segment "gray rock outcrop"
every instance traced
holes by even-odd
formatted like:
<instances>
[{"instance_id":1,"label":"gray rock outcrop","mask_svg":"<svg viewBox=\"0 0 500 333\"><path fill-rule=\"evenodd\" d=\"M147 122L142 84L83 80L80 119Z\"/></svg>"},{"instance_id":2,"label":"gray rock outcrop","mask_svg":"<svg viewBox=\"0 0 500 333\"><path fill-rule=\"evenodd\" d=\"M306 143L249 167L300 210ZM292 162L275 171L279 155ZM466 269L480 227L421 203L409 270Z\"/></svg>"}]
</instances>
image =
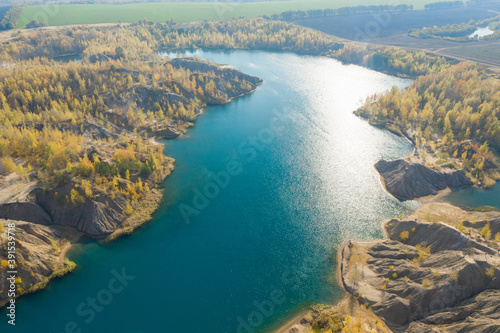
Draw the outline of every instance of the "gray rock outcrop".
<instances>
[{"instance_id":1,"label":"gray rock outcrop","mask_svg":"<svg viewBox=\"0 0 500 333\"><path fill-rule=\"evenodd\" d=\"M101 62L106 62L110 61L110 58L107 56L101 53L96 53L98 54L92 55L89 57L89 61L92 63Z\"/></svg>"},{"instance_id":2,"label":"gray rock outcrop","mask_svg":"<svg viewBox=\"0 0 500 333\"><path fill-rule=\"evenodd\" d=\"M225 66L206 62L197 60L194 58L173 58L169 63L175 68L183 68L188 69L192 72L209 73L213 72L216 76L220 76L225 77L229 79L233 79L237 77L240 80L244 80L251 84L256 85L263 83L261 79L257 77L249 75L237 70L230 66Z\"/></svg>"},{"instance_id":3,"label":"gray rock outcrop","mask_svg":"<svg viewBox=\"0 0 500 333\"><path fill-rule=\"evenodd\" d=\"M498 310L500 309L500 271L498 265L500 258L498 244L480 237L475 239L445 223L426 223L410 219L406 220L394 219L386 223L385 228L389 239L374 244L350 243L342 248L342 264L341 275L344 286L348 292L358 297L361 304L369 304L370 309L383 319L394 332L441 332L442 325L446 325L447 331L454 332L498 332L500 326ZM500 219L496 218L487 222L493 225L500 224Z\"/></svg>"},{"instance_id":4,"label":"gray rock outcrop","mask_svg":"<svg viewBox=\"0 0 500 333\"><path fill-rule=\"evenodd\" d=\"M47 225L51 224L52 221L49 215L39 206L34 203L30 202L20 202L18 203L8 203L0 205L0 218L4 219L15 220L30 222L38 224Z\"/></svg>"},{"instance_id":5,"label":"gray rock outcrop","mask_svg":"<svg viewBox=\"0 0 500 333\"><path fill-rule=\"evenodd\" d=\"M454 189L472 186L473 182L468 178L463 170L436 171L418 163L415 163L402 159L390 161L382 160L376 163L375 167L382 177L387 191L400 200L411 200L430 195L435 195L440 191L449 188Z\"/></svg>"}]
</instances>

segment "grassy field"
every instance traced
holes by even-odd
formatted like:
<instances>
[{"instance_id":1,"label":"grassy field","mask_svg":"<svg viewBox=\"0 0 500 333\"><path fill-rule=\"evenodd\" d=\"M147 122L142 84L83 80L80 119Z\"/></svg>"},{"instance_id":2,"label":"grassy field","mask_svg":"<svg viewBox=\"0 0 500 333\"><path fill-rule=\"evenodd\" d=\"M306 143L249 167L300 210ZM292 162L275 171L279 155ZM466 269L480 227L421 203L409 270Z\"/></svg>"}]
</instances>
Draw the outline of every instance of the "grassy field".
<instances>
[{"instance_id":1,"label":"grassy field","mask_svg":"<svg viewBox=\"0 0 500 333\"><path fill-rule=\"evenodd\" d=\"M210 20L223 20L235 17L255 17L261 15L268 15L277 14L289 10L301 10L334 8L362 5L374 5L393 4L388 0L291 0L287 1L276 1L245 3L230 3L220 2L216 3L196 2L143 3L120 5L84 4L54 5L26 6L18 23L19 28L24 27L28 22L35 20L52 25L61 25L103 23L134 22L146 18L153 21L163 22L171 19L184 22ZM406 4L413 4L415 8L422 8L425 4L439 0L402 0L397 3Z\"/></svg>"}]
</instances>

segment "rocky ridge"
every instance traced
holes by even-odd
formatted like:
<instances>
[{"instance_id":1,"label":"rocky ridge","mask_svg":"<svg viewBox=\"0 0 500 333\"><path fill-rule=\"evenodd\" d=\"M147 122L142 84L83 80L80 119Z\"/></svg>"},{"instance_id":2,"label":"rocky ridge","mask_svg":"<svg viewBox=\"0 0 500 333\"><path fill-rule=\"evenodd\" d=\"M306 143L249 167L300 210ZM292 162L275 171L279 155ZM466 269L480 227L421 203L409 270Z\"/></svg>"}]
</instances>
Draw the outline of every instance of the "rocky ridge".
<instances>
[{"instance_id":1,"label":"rocky ridge","mask_svg":"<svg viewBox=\"0 0 500 333\"><path fill-rule=\"evenodd\" d=\"M447 204L429 204L420 209L414 216L404 219L392 219L384 225L388 239L383 241L369 244L349 242L342 247L341 276L344 287L351 294L357 297L360 303L367 304L372 311L383 319L394 332L442 332L443 324L448 332L495 332L500 330L500 317L498 313L500 306L500 268L499 243L491 240L492 235L484 232L472 232L461 223L455 220L444 223L443 214L432 214L433 211L444 212L451 217L462 217L471 225L482 222L477 228L487 223L490 231L496 232L500 227L500 213L469 213ZM426 222L420 217L424 215L431 216L432 222ZM478 217L482 221L475 222Z\"/></svg>"},{"instance_id":2,"label":"rocky ridge","mask_svg":"<svg viewBox=\"0 0 500 333\"><path fill-rule=\"evenodd\" d=\"M18 296L41 289L51 280L74 269L74 264L65 259L66 249L84 235L99 239L111 240L134 231L140 225L148 221L160 203L163 193L161 186L164 179L172 172L174 160L164 156L156 162L159 166L148 173L130 170L114 177L112 185L119 189L133 188L139 182L146 188L133 210L129 209L130 193L118 190L110 192L109 183L89 185L82 177L65 175L55 186L48 187L36 181L36 170L30 171L21 177L15 173L7 173L0 162L0 221L3 225L14 223L18 232L16 242L19 265ZM129 125L123 110L139 107L148 110L157 100L168 101L172 106L180 102L187 104L198 97L180 89L178 93L161 86L162 82L158 82L159 87L154 88L150 85L136 85L118 98L103 95L103 100L109 108L107 117L99 119L88 115L78 127L69 122L51 124L37 123L23 124L42 131L46 125L81 135L85 146L84 152L89 161L98 161L103 168L113 164L115 151L127 149L127 144L119 141L124 134L131 138L143 137L150 138L152 134L157 137L176 138L192 124L187 121L172 120L167 124L146 123L144 127ZM182 66L197 75L205 75L215 83L214 96L200 103L194 115L199 115L206 105L228 103L234 98L254 91L263 80L242 73L226 66L205 63L194 59L185 59L181 62L172 60L175 66ZM7 302L6 269L2 266L0 273L0 307ZM5 247L6 241L5 234L0 232L0 260L6 257ZM128 71L118 68L116 72L134 76L140 75L138 71ZM19 159L14 162L25 170L30 170L24 161ZM141 163L149 160L150 156L139 156ZM152 138L146 142L152 145L160 144ZM94 142L113 142L100 146ZM244 79L246 84L233 84Z\"/></svg>"},{"instance_id":3,"label":"rocky ridge","mask_svg":"<svg viewBox=\"0 0 500 333\"><path fill-rule=\"evenodd\" d=\"M392 195L401 200L411 200L431 195L435 195L440 191L448 188L453 189L468 187L472 186L473 182L468 178L463 170L457 170L445 168L441 168L434 170L422 164L410 161L406 159L400 159L391 161L381 160L375 164L375 168L380 174L386 189Z\"/></svg>"}]
</instances>

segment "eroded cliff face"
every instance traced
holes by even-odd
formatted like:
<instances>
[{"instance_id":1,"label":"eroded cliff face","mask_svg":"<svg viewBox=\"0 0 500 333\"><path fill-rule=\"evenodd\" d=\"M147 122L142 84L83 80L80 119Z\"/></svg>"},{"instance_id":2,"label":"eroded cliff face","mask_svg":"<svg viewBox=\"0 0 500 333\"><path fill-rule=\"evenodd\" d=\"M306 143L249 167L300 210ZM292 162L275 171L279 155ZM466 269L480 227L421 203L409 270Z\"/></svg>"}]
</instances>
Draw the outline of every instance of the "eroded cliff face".
<instances>
[{"instance_id":1,"label":"eroded cliff face","mask_svg":"<svg viewBox=\"0 0 500 333\"><path fill-rule=\"evenodd\" d=\"M472 186L473 182L468 178L463 170L443 169L434 170L419 163L412 162L405 159L397 159L399 160L388 161L382 160L376 163L375 167L381 176L385 187L390 194L401 200L411 200L431 195L435 195L440 191L448 188L453 189L468 187Z\"/></svg>"},{"instance_id":2,"label":"eroded cliff face","mask_svg":"<svg viewBox=\"0 0 500 333\"><path fill-rule=\"evenodd\" d=\"M233 80L238 77L238 81L243 80L255 86L262 83L262 79L257 77L246 74L236 70L232 67L227 65L221 65L200 61L194 58L173 58L170 62L174 68L184 68L188 69L193 72L208 73L212 73L218 77L224 78L227 80Z\"/></svg>"},{"instance_id":3,"label":"eroded cliff face","mask_svg":"<svg viewBox=\"0 0 500 333\"><path fill-rule=\"evenodd\" d=\"M178 107L179 105L188 106L197 101L193 111L194 118L202 113L203 108L210 105L220 105L228 103L233 99L252 92L263 82L260 78L246 74L229 66L210 63L194 58L183 57L185 58L172 58L162 65L188 71L192 77L200 78L207 85L212 85L210 93L200 94L195 91L189 90L174 78L170 79L175 88L174 90L162 87L162 81L158 81L158 88L151 85L136 85L127 91L118 99L111 94L104 96L104 100L111 108L107 115L110 119L115 119L117 123L122 123L130 131L135 129L138 133L145 132L160 138L176 138L191 124L187 121L173 120L167 124L154 121L147 121L143 124L129 123L126 113L116 111L140 108L144 110L154 110L158 104L164 106L168 105ZM131 75L134 79L138 79L141 73L137 71L128 71L124 68L118 68L116 71Z\"/></svg>"},{"instance_id":4,"label":"eroded cliff face","mask_svg":"<svg viewBox=\"0 0 500 333\"><path fill-rule=\"evenodd\" d=\"M72 229L56 226L45 226L29 222L10 220L0 220L4 230L9 230L9 226L15 225L15 227L10 229L15 239L15 267L11 268L6 258L8 258L8 250L7 233L4 232L0 233L0 257L4 259L0 263L1 276L0 283L0 306L9 301L8 293L10 288L10 283L7 279L5 272L9 270L13 270L17 271L15 283L17 296L44 288L50 280L61 276L74 269L75 265L71 262L65 259L65 254L71 243L78 239L79 234Z\"/></svg>"},{"instance_id":5,"label":"eroded cliff face","mask_svg":"<svg viewBox=\"0 0 500 333\"><path fill-rule=\"evenodd\" d=\"M126 214L127 196L118 192L110 193L98 187L93 188L91 197L86 197L81 180L74 178L50 190L44 190L39 184L22 178L15 174L6 175L0 166L0 222L5 227L0 229L0 306L4 306L8 298L7 274L8 268L7 233L9 224L16 226L11 230L15 241L15 256L17 276L16 285L16 297L43 289L49 281L70 272L76 266L65 258L66 251L84 235L98 239L113 238L132 232L143 223L148 221L161 200L162 192L158 187L161 182L173 169L173 160L167 159L167 163L160 173L153 174L143 182L152 188L143 195L136 209L130 214ZM119 179L119 185L124 188L133 183L126 179ZM71 195L78 196L79 200L71 200Z\"/></svg>"},{"instance_id":6,"label":"eroded cliff face","mask_svg":"<svg viewBox=\"0 0 500 333\"><path fill-rule=\"evenodd\" d=\"M496 332L500 330L500 269L499 242L492 240L500 230L500 213L469 213L447 204L431 204L425 206L412 217L405 219L392 219L385 224L388 240L371 244L350 242L342 248L341 277L347 291L358 298L359 302L366 304L396 332L441 332L443 324L449 332ZM425 216L433 222L423 222L422 215Z\"/></svg>"},{"instance_id":7,"label":"eroded cliff face","mask_svg":"<svg viewBox=\"0 0 500 333\"><path fill-rule=\"evenodd\" d=\"M44 168L34 169L22 158L16 158L15 163L25 172L20 176L14 172L7 173L0 162L0 221L5 224L12 223L16 226L16 258L18 266L17 296L42 289L52 279L68 272L75 266L65 259L66 249L83 235L102 240L111 240L130 233L149 220L161 201L163 193L162 182L173 171L174 160L163 155L158 142L150 136L173 138L179 136L195 119L187 116L183 119L147 119L140 123L134 122L130 114L141 110L152 110L160 105L175 106L182 110L191 107L195 118L206 105L228 103L234 98L254 91L261 80L225 66L205 63L194 59L173 59L172 65L183 69L191 76L192 82L203 82L212 86L211 94L203 100L202 86L193 92L183 88L183 83L174 82L176 78L162 77L154 84L149 76L144 83L138 83L140 72L119 68L114 71L134 77L129 88L120 94L110 93L102 97L106 116L87 115L76 125L69 121L23 124L42 132L48 127L77 134L81 137L79 144L82 148L81 169L69 164L55 177L42 181ZM0 267L0 307L7 299L6 279L7 268ZM7 258L5 232L0 231L0 261ZM203 80L195 81L193 76L201 76ZM168 89L167 81L175 83ZM130 149L133 144L136 150Z\"/></svg>"}]
</instances>

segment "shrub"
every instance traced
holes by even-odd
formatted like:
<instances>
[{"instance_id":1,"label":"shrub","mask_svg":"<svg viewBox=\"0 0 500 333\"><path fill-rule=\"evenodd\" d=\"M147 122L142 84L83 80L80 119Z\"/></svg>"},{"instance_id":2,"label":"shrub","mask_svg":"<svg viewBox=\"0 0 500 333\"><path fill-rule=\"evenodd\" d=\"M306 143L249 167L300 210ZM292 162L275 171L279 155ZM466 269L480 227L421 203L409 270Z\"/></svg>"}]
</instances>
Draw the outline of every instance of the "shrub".
<instances>
[{"instance_id":1,"label":"shrub","mask_svg":"<svg viewBox=\"0 0 500 333\"><path fill-rule=\"evenodd\" d=\"M402 233L401 231L400 237L402 241L407 241L409 238L409 232L407 231L403 231Z\"/></svg>"},{"instance_id":2,"label":"shrub","mask_svg":"<svg viewBox=\"0 0 500 333\"><path fill-rule=\"evenodd\" d=\"M60 252L60 248L59 244L56 243L53 238L48 239L50 240L50 244L52 249L56 252Z\"/></svg>"},{"instance_id":3,"label":"shrub","mask_svg":"<svg viewBox=\"0 0 500 333\"><path fill-rule=\"evenodd\" d=\"M70 193L71 198L71 202L74 204L80 204L85 202L85 198L81 195L80 195L76 189L72 189Z\"/></svg>"},{"instance_id":4,"label":"shrub","mask_svg":"<svg viewBox=\"0 0 500 333\"><path fill-rule=\"evenodd\" d=\"M392 276L393 280L396 280L398 276L397 273L393 273Z\"/></svg>"},{"instance_id":5,"label":"shrub","mask_svg":"<svg viewBox=\"0 0 500 333\"><path fill-rule=\"evenodd\" d=\"M422 286L426 288L430 287L431 285L431 283L429 279L425 278L422 281Z\"/></svg>"},{"instance_id":6,"label":"shrub","mask_svg":"<svg viewBox=\"0 0 500 333\"><path fill-rule=\"evenodd\" d=\"M92 190L90 181L86 180L82 180L82 181L80 186L84 192L86 197L88 198L92 198L93 196L93 192Z\"/></svg>"},{"instance_id":7,"label":"shrub","mask_svg":"<svg viewBox=\"0 0 500 333\"><path fill-rule=\"evenodd\" d=\"M97 173L103 176L111 177L116 175L116 171L113 166L110 165L106 163L100 162L96 162L95 165L95 169Z\"/></svg>"},{"instance_id":8,"label":"shrub","mask_svg":"<svg viewBox=\"0 0 500 333\"><path fill-rule=\"evenodd\" d=\"M483 178L482 183L483 187L488 189L492 188L496 185L496 181L493 179L485 175Z\"/></svg>"},{"instance_id":9,"label":"shrub","mask_svg":"<svg viewBox=\"0 0 500 333\"><path fill-rule=\"evenodd\" d=\"M16 165L12 159L11 157L7 156L2 159L2 163L3 167L6 172L6 173L10 174L16 171Z\"/></svg>"},{"instance_id":10,"label":"shrub","mask_svg":"<svg viewBox=\"0 0 500 333\"><path fill-rule=\"evenodd\" d=\"M148 177L153 171L150 165L146 162L144 165L143 163L140 170L140 174L143 176L144 176Z\"/></svg>"},{"instance_id":11,"label":"shrub","mask_svg":"<svg viewBox=\"0 0 500 333\"><path fill-rule=\"evenodd\" d=\"M481 235L486 239L489 240L491 237L490 223L488 222L483 228L481 231Z\"/></svg>"},{"instance_id":12,"label":"shrub","mask_svg":"<svg viewBox=\"0 0 500 333\"><path fill-rule=\"evenodd\" d=\"M464 225L463 227L463 221L459 221L461 222L457 225L457 229L463 233L466 234L468 231L468 227L467 229Z\"/></svg>"},{"instance_id":13,"label":"shrub","mask_svg":"<svg viewBox=\"0 0 500 333\"><path fill-rule=\"evenodd\" d=\"M60 184L64 182L65 178L65 176L63 172L59 170L55 170L57 171L54 171L54 182L55 180L56 184Z\"/></svg>"},{"instance_id":14,"label":"shrub","mask_svg":"<svg viewBox=\"0 0 500 333\"><path fill-rule=\"evenodd\" d=\"M429 222L431 221L431 217L430 212L426 212L428 213L426 214L424 220L425 222Z\"/></svg>"},{"instance_id":15,"label":"shrub","mask_svg":"<svg viewBox=\"0 0 500 333\"><path fill-rule=\"evenodd\" d=\"M131 215L133 212L133 207L129 204L127 204L125 210L122 212L126 215Z\"/></svg>"},{"instance_id":16,"label":"shrub","mask_svg":"<svg viewBox=\"0 0 500 333\"><path fill-rule=\"evenodd\" d=\"M493 266L490 266L489 268L485 270L485 274L488 278L492 279L493 278L495 274L495 270Z\"/></svg>"}]
</instances>

